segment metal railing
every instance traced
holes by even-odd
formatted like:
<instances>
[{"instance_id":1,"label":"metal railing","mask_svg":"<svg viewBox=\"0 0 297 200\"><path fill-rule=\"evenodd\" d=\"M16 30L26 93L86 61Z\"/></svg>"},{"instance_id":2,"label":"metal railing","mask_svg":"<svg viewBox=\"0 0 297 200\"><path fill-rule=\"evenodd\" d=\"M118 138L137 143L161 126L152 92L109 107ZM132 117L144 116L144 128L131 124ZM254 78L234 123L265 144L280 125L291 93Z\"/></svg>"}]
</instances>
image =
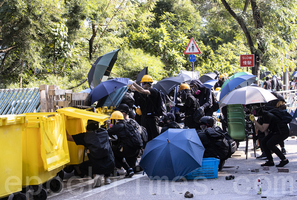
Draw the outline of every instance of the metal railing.
<instances>
[{"instance_id":1,"label":"metal railing","mask_svg":"<svg viewBox=\"0 0 297 200\"><path fill-rule=\"evenodd\" d=\"M17 114L39 112L40 108L40 93L38 88L24 88L22 89L1 89L0 92L0 115Z\"/></svg>"}]
</instances>

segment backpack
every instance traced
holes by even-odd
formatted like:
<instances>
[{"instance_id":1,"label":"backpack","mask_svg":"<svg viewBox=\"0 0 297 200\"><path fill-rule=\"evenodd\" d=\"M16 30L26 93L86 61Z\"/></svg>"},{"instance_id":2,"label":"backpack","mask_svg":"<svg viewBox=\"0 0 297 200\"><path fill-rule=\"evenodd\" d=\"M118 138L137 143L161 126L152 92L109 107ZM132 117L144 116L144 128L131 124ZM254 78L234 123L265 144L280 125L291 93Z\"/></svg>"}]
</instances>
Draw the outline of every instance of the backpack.
<instances>
[{"instance_id":1,"label":"backpack","mask_svg":"<svg viewBox=\"0 0 297 200\"><path fill-rule=\"evenodd\" d=\"M152 88L154 89L158 92L157 101L154 105L155 105L155 115L158 116L162 116L166 115L167 111L166 104L166 96L163 92L156 89L157 88Z\"/></svg>"},{"instance_id":2,"label":"backpack","mask_svg":"<svg viewBox=\"0 0 297 200\"><path fill-rule=\"evenodd\" d=\"M212 108L215 113L219 108L219 104L216 98L216 97L212 91L212 101L213 103Z\"/></svg>"},{"instance_id":3,"label":"backpack","mask_svg":"<svg viewBox=\"0 0 297 200\"><path fill-rule=\"evenodd\" d=\"M228 132L223 131L223 130L218 126L214 128L216 132L218 132L224 135L224 136L228 142L229 146L229 150L227 158L228 157L229 159L232 155L233 154L234 154L237 149L237 145L236 143L228 133Z\"/></svg>"},{"instance_id":4,"label":"backpack","mask_svg":"<svg viewBox=\"0 0 297 200\"><path fill-rule=\"evenodd\" d=\"M286 110L273 109L268 111L273 114L280 119L281 119L281 123L287 124L291 122L293 118Z\"/></svg>"},{"instance_id":5,"label":"backpack","mask_svg":"<svg viewBox=\"0 0 297 200\"><path fill-rule=\"evenodd\" d=\"M219 132L218 132L213 128L207 128L205 131L205 133L210 139L213 144L212 148L215 148L216 152L221 160L225 160L228 158L229 154L229 149L230 147L228 141L225 137L224 135Z\"/></svg>"},{"instance_id":6,"label":"backpack","mask_svg":"<svg viewBox=\"0 0 297 200\"><path fill-rule=\"evenodd\" d=\"M140 149L141 149L143 145L140 133L138 129L131 124L131 120L132 122L131 118L129 121L125 121L124 124L125 130L128 138L127 143L127 145L133 148Z\"/></svg>"},{"instance_id":7,"label":"backpack","mask_svg":"<svg viewBox=\"0 0 297 200\"><path fill-rule=\"evenodd\" d=\"M130 123L133 127L137 129L140 134L143 145L143 148L148 141L148 134L146 128L138 124L135 120L130 118L131 119L127 120L127 123Z\"/></svg>"},{"instance_id":8,"label":"backpack","mask_svg":"<svg viewBox=\"0 0 297 200\"><path fill-rule=\"evenodd\" d=\"M87 149L89 149L91 156L96 159L100 159L105 157L109 155L109 153L111 150L109 139L109 136L107 130L106 130L102 128L99 129L94 131L90 131L86 132L84 139L86 146Z\"/></svg>"}]
</instances>

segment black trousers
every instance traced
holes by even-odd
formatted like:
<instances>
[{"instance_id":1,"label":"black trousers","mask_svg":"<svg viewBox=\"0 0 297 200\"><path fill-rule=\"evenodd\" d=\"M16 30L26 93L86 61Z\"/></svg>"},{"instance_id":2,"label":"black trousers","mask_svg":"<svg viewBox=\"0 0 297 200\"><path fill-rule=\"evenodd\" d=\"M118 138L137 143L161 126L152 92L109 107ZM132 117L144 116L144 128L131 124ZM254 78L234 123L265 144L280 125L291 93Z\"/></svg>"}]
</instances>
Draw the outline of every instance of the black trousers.
<instances>
[{"instance_id":1,"label":"black trousers","mask_svg":"<svg viewBox=\"0 0 297 200\"><path fill-rule=\"evenodd\" d=\"M141 125L145 127L147 129L148 137L148 141L149 141L158 136L160 133L158 125L158 119L159 121L158 117L154 116L144 116L142 115L141 121Z\"/></svg>"},{"instance_id":2,"label":"black trousers","mask_svg":"<svg viewBox=\"0 0 297 200\"><path fill-rule=\"evenodd\" d=\"M282 143L289 135L289 133L275 134L269 133L268 135L263 138L262 143L262 147L265 153L268 160L273 162L273 160L272 155L270 150L272 150L281 160L285 160L286 158L280 150L276 145Z\"/></svg>"},{"instance_id":3,"label":"black trousers","mask_svg":"<svg viewBox=\"0 0 297 200\"><path fill-rule=\"evenodd\" d=\"M120 169L122 166L127 172L129 168L131 168L135 167L136 161L140 150L132 148L128 146L123 146L123 150L121 153L121 148L118 148L118 146L113 146L112 148L114 153L115 161L115 166ZM123 159L124 157L125 159L125 160Z\"/></svg>"}]
</instances>

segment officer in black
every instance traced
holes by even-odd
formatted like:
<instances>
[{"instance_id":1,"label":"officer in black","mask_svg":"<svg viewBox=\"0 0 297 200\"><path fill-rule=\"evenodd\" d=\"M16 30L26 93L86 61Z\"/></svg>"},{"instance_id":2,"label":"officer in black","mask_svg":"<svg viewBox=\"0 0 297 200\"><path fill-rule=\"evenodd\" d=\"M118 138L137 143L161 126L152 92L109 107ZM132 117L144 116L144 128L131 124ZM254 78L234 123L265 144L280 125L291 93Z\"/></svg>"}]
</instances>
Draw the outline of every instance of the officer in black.
<instances>
[{"instance_id":1,"label":"officer in black","mask_svg":"<svg viewBox=\"0 0 297 200\"><path fill-rule=\"evenodd\" d=\"M166 114L166 117L165 115L162 121L163 122L161 132L162 133L169 129L170 128L175 128L180 129L181 127L175 120L175 116L174 114L169 112L169 113Z\"/></svg>"},{"instance_id":2,"label":"officer in black","mask_svg":"<svg viewBox=\"0 0 297 200\"><path fill-rule=\"evenodd\" d=\"M203 110L206 117L207 116L212 116L213 114L212 103L212 94L210 89L205 87L200 80L196 79L197 80L193 80L190 82L190 86L193 91L194 95L199 101L200 106L199 109Z\"/></svg>"},{"instance_id":3,"label":"officer in black","mask_svg":"<svg viewBox=\"0 0 297 200\"><path fill-rule=\"evenodd\" d=\"M158 101L158 91L152 88L152 85L153 81L152 77L148 75L144 75L141 80L141 83L142 87L137 84L138 83L133 82L132 86L129 88L137 91L134 94L135 104L136 106L140 106L141 114L141 125L145 127L147 131L148 135L148 142L159 135L159 130L158 126L159 118L156 113L157 107L156 109L156 104Z\"/></svg>"},{"instance_id":4,"label":"officer in black","mask_svg":"<svg viewBox=\"0 0 297 200\"><path fill-rule=\"evenodd\" d=\"M93 120L89 120L86 128L87 132L74 135L69 135L67 132L67 141L74 141L77 145L81 145L85 146L88 152L88 156L89 160L82 163L79 167L80 172L77 174L83 177L84 175L88 175L92 172L94 180L93 187L100 187L103 183L110 184L111 180L107 177L113 172L115 165L113 152L110 146L108 134L106 130L99 127L99 123ZM100 142L93 144L92 141L90 143L90 139L91 134L100 134ZM93 171L88 172L90 166ZM95 152L93 151L98 150ZM103 176L104 173L104 178Z\"/></svg>"},{"instance_id":5,"label":"officer in black","mask_svg":"<svg viewBox=\"0 0 297 200\"><path fill-rule=\"evenodd\" d=\"M273 158L271 154L271 151L275 153L281 160L278 166L277 164L276 167L282 167L289 163L289 161L276 145L285 140L289 135L289 130L286 124L281 126L279 118L277 117L273 114L265 110L261 107L258 107L253 109L253 113L257 116L261 116L263 121L262 125L257 122L254 117L254 115L250 115L250 120L255 123L255 126L262 132L266 132L264 131L268 130L268 135L266 135L262 141L262 147L268 160L267 162L261 165L262 166L274 166ZM283 105L278 108L283 110L283 106L286 107Z\"/></svg>"},{"instance_id":6,"label":"officer in black","mask_svg":"<svg viewBox=\"0 0 297 200\"><path fill-rule=\"evenodd\" d=\"M115 157L115 163L116 167L120 169L122 166L126 171L126 177L132 177L134 174L132 167L134 167L139 153L139 149L134 147L131 144L129 136L126 131L124 122L125 123L123 115L120 111L114 111L111 115L110 119L116 121L116 124L111 127L112 128L108 129L108 133L110 137L116 139L116 141L113 141L112 149Z\"/></svg>"},{"instance_id":7,"label":"officer in black","mask_svg":"<svg viewBox=\"0 0 297 200\"><path fill-rule=\"evenodd\" d=\"M192 95L191 90L189 85L185 83L184 83L180 85L179 90L180 97L184 105L182 106L177 105L178 108L180 108L179 112L183 112L185 113L185 117L184 124L186 127L191 128L199 129L199 124L194 121L193 115L196 109L200 107L199 102L196 98Z\"/></svg>"}]
</instances>

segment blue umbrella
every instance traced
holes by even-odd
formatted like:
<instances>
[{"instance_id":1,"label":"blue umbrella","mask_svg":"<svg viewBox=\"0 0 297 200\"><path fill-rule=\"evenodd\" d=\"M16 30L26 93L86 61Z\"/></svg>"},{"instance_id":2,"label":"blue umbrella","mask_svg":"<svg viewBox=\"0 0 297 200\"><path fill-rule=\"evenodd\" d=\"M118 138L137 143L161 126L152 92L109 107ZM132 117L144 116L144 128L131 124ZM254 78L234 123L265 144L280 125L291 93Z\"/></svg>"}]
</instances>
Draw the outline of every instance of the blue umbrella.
<instances>
[{"instance_id":1,"label":"blue umbrella","mask_svg":"<svg viewBox=\"0 0 297 200\"><path fill-rule=\"evenodd\" d=\"M113 66L117 59L118 51L121 49L117 49L103 55L98 58L92 66L88 74L88 79L89 87L92 89L102 82L103 75L104 76L109 76L113 67Z\"/></svg>"},{"instance_id":2,"label":"blue umbrella","mask_svg":"<svg viewBox=\"0 0 297 200\"><path fill-rule=\"evenodd\" d=\"M199 138L195 129L169 129L149 142L147 144L141 159L140 165L149 177L149 178L154 179L158 177L165 179L171 180L175 179L176 180L201 166L204 152L204 148Z\"/></svg>"},{"instance_id":3,"label":"blue umbrella","mask_svg":"<svg viewBox=\"0 0 297 200\"><path fill-rule=\"evenodd\" d=\"M256 80L256 76L254 75L244 75L237 77L229 81L221 90L220 96L220 100L226 95L233 90L238 88L247 86L251 84Z\"/></svg>"},{"instance_id":4,"label":"blue umbrella","mask_svg":"<svg viewBox=\"0 0 297 200\"><path fill-rule=\"evenodd\" d=\"M108 95L118 89L127 85L128 85L129 81L129 78L116 78L102 82L98 85L90 92L91 98L91 104Z\"/></svg>"},{"instance_id":5,"label":"blue umbrella","mask_svg":"<svg viewBox=\"0 0 297 200\"><path fill-rule=\"evenodd\" d=\"M216 79L214 80L209 80L202 84L204 85L204 86L210 89L213 87L214 87L214 86L218 80Z\"/></svg>"},{"instance_id":6,"label":"blue umbrella","mask_svg":"<svg viewBox=\"0 0 297 200\"><path fill-rule=\"evenodd\" d=\"M292 74L293 77L297 77L297 71L294 71Z\"/></svg>"}]
</instances>

